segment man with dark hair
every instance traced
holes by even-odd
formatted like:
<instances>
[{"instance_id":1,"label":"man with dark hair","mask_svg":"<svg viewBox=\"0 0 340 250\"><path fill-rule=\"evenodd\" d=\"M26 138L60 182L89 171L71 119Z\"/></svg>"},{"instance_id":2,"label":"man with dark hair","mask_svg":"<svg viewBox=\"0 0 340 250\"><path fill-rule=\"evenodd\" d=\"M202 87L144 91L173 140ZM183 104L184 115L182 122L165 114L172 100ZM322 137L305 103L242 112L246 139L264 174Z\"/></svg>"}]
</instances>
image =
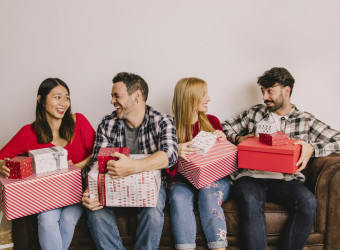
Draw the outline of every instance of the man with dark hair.
<instances>
[{"instance_id":1,"label":"man with dark hair","mask_svg":"<svg viewBox=\"0 0 340 250\"><path fill-rule=\"evenodd\" d=\"M96 159L100 148L105 147L130 147L130 154L148 154L148 158L137 160L133 160L123 154L115 153L114 156L118 157L118 160L112 160L107 163L108 174L114 179L130 175L141 172L165 168L173 166L177 161L178 155L177 150L177 139L175 127L173 120L170 116L159 113L151 107L146 104L148 89L147 83L140 76L133 74L124 72L118 74L113 78L112 97L111 102L114 106L116 110L104 117L98 127L95 143L94 151L90 162L82 172L85 180ZM98 200L90 199L88 189L83 193L83 204L88 210L88 225L96 245L97 249L125 249L119 234L116 221L115 212L118 208L100 206ZM157 249L160 241L163 225L163 210L165 205L166 195L164 186L162 185L160 190L156 207L147 207L138 209L138 216L136 238L134 249Z\"/></svg>"},{"instance_id":2,"label":"man with dark hair","mask_svg":"<svg viewBox=\"0 0 340 250\"><path fill-rule=\"evenodd\" d=\"M264 209L266 201L271 201L286 207L290 213L283 234L281 249L303 249L312 230L317 205L315 197L309 189L303 185L305 178L301 172L306 166L311 156L320 157L328 155L334 152L340 152L340 133L332 129L309 113L298 110L290 101L290 97L294 84L294 79L285 68L272 68L257 79L261 87L264 103L267 105L258 104L243 112L239 115L222 123L223 129L230 141L237 144L253 136L258 136L256 129L257 123L262 121L275 122L278 131L288 134L291 139L300 139L295 143L301 145L301 155L296 165L300 166L296 174L285 174L266 171L242 169L231 176L235 181L232 190L240 211L239 221L240 225L240 232L244 249L267 249L267 233Z\"/></svg>"}]
</instances>

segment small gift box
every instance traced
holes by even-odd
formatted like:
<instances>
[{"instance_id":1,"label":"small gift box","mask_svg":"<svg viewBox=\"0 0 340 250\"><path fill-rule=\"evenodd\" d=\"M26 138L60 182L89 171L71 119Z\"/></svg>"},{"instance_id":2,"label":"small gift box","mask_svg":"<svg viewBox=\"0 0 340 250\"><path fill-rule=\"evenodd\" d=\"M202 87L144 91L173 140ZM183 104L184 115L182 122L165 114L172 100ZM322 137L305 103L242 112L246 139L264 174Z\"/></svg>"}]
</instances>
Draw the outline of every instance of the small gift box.
<instances>
[{"instance_id":1,"label":"small gift box","mask_svg":"<svg viewBox=\"0 0 340 250\"><path fill-rule=\"evenodd\" d=\"M67 150L60 146L54 146L56 147L42 148L44 149L31 150L30 149L29 154L33 159L33 170L35 174L39 174L47 172L59 170L68 168L67 155Z\"/></svg>"},{"instance_id":2,"label":"small gift box","mask_svg":"<svg viewBox=\"0 0 340 250\"><path fill-rule=\"evenodd\" d=\"M187 179L198 189L199 189L236 171L237 169L237 147L228 141L224 140L222 141L217 141L213 147L207 152L205 156L200 155L196 153L186 156L190 161L186 161L180 158L178 162L178 171Z\"/></svg>"},{"instance_id":3,"label":"small gift box","mask_svg":"<svg viewBox=\"0 0 340 250\"><path fill-rule=\"evenodd\" d=\"M190 146L197 148L197 149L196 153L204 156L211 148L216 142L217 136L211 133L212 132L200 131L193 139L192 141L195 142Z\"/></svg>"},{"instance_id":4,"label":"small gift box","mask_svg":"<svg viewBox=\"0 0 340 250\"><path fill-rule=\"evenodd\" d=\"M45 211L78 203L81 201L82 193L82 182L80 169L73 165L70 165L67 169L41 174L34 174L24 179L20 180L10 179L0 176L0 204L4 209L7 220L10 220L29 215L39 213Z\"/></svg>"},{"instance_id":5,"label":"small gift box","mask_svg":"<svg viewBox=\"0 0 340 250\"><path fill-rule=\"evenodd\" d=\"M276 172L294 174L299 167L295 165L300 157L301 145L296 145L294 144L297 140L288 139L288 144L284 145L276 146L271 146L264 143L260 142L258 137L252 137L254 138L249 138L238 145L238 167L241 168L269 171Z\"/></svg>"},{"instance_id":6,"label":"small gift box","mask_svg":"<svg viewBox=\"0 0 340 250\"><path fill-rule=\"evenodd\" d=\"M275 123L273 122L266 121L262 121L256 124L257 130L258 133L267 134L271 134L277 132L277 128Z\"/></svg>"},{"instance_id":7,"label":"small gift box","mask_svg":"<svg viewBox=\"0 0 340 250\"><path fill-rule=\"evenodd\" d=\"M288 143L288 135L282 132L278 131L272 134L266 134L260 133L259 136L259 140L262 142L272 146L285 145L289 144Z\"/></svg>"},{"instance_id":8,"label":"small gift box","mask_svg":"<svg viewBox=\"0 0 340 250\"><path fill-rule=\"evenodd\" d=\"M94 198L98 199L100 204L104 206L117 207L156 207L161 181L161 170L156 170L144 172L131 175L114 180L113 181L108 173L98 173L98 164L95 163L88 175L88 182L90 198ZM147 155L135 155L133 154L129 156L133 159L141 159L147 157Z\"/></svg>"},{"instance_id":9,"label":"small gift box","mask_svg":"<svg viewBox=\"0 0 340 250\"><path fill-rule=\"evenodd\" d=\"M10 169L10 173L9 178L14 179L22 179L27 177L33 174L32 163L32 158L30 157L18 156L6 161L6 166Z\"/></svg>"},{"instance_id":10,"label":"small gift box","mask_svg":"<svg viewBox=\"0 0 340 250\"><path fill-rule=\"evenodd\" d=\"M110 160L117 160L117 157L112 157L111 155L116 152L129 156L130 152L130 148L124 147L122 148L101 148L97 156L98 167L98 171L101 173L106 173L107 171L107 162Z\"/></svg>"}]
</instances>

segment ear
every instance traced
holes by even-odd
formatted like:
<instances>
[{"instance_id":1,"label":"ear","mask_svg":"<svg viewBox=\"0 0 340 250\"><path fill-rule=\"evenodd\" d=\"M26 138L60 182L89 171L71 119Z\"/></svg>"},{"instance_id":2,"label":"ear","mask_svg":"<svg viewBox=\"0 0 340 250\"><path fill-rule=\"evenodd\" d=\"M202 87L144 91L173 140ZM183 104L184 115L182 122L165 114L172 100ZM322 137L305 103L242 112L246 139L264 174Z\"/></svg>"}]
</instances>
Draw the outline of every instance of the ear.
<instances>
[{"instance_id":1,"label":"ear","mask_svg":"<svg viewBox=\"0 0 340 250\"><path fill-rule=\"evenodd\" d=\"M134 94L133 93L134 97L134 101L137 102L142 101L143 100L142 96L142 92L140 90L136 90Z\"/></svg>"},{"instance_id":2,"label":"ear","mask_svg":"<svg viewBox=\"0 0 340 250\"><path fill-rule=\"evenodd\" d=\"M290 97L291 87L287 86L285 86L285 90L283 91L285 91L285 95L286 97Z\"/></svg>"},{"instance_id":3,"label":"ear","mask_svg":"<svg viewBox=\"0 0 340 250\"><path fill-rule=\"evenodd\" d=\"M37 98L37 102L40 103L41 97L41 95L38 95Z\"/></svg>"}]
</instances>

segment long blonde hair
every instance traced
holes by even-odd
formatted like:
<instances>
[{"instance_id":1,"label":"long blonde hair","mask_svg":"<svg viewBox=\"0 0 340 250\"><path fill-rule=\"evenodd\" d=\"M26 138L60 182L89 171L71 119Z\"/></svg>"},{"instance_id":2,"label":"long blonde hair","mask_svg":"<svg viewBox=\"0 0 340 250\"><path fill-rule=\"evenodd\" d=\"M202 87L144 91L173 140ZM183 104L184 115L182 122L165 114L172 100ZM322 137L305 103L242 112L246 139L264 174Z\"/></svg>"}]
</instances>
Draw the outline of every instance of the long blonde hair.
<instances>
[{"instance_id":1,"label":"long blonde hair","mask_svg":"<svg viewBox=\"0 0 340 250\"><path fill-rule=\"evenodd\" d=\"M207 86L206 82L201 79L193 77L188 78L183 78L178 81L175 87L172 105L172 110L174 117L175 126L176 126L178 142L183 143L192 140L193 134L193 126L192 122L196 112L198 115L198 119L200 130L211 132L215 131L204 112L198 112L198 106L203 96L202 94Z\"/></svg>"}]
</instances>

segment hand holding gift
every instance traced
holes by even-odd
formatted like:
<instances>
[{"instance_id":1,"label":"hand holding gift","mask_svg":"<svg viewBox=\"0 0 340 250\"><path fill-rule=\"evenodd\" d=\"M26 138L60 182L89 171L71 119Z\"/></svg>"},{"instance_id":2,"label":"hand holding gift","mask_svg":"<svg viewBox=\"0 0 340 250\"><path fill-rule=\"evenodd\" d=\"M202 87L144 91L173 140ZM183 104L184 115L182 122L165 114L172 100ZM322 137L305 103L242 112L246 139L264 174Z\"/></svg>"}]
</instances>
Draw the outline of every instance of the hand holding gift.
<instances>
[{"instance_id":1,"label":"hand holding gift","mask_svg":"<svg viewBox=\"0 0 340 250\"><path fill-rule=\"evenodd\" d=\"M300 168L296 171L298 172L302 171L306 167L309 160L313 154L314 149L312 145L307 143L304 141L298 141L293 144L296 145L298 144L301 145L301 154L299 159L297 163L296 162L296 166L300 166Z\"/></svg>"},{"instance_id":2,"label":"hand holding gift","mask_svg":"<svg viewBox=\"0 0 340 250\"><path fill-rule=\"evenodd\" d=\"M111 160L107 162L107 169L109 174L112 179L116 179L134 174L138 172L137 162L123 154L116 152L111 156L118 158L115 160Z\"/></svg>"},{"instance_id":3,"label":"hand holding gift","mask_svg":"<svg viewBox=\"0 0 340 250\"><path fill-rule=\"evenodd\" d=\"M82 204L87 208L92 211L94 211L99 210L103 208L103 206L101 206L97 198L90 198L89 189L88 185L87 187L84 193L83 192L82 200Z\"/></svg>"},{"instance_id":4,"label":"hand holding gift","mask_svg":"<svg viewBox=\"0 0 340 250\"><path fill-rule=\"evenodd\" d=\"M6 161L10 159L8 158L3 159L5 160L0 160L0 173L4 176L8 178L10 174L10 170L7 166L6 168Z\"/></svg>"},{"instance_id":5,"label":"hand holding gift","mask_svg":"<svg viewBox=\"0 0 340 250\"><path fill-rule=\"evenodd\" d=\"M192 141L188 141L190 142L182 143L178 144L178 153L179 157L180 157L186 161L189 161L187 157L187 155L190 155L196 152L198 150L195 148L191 146L195 143Z\"/></svg>"}]
</instances>

